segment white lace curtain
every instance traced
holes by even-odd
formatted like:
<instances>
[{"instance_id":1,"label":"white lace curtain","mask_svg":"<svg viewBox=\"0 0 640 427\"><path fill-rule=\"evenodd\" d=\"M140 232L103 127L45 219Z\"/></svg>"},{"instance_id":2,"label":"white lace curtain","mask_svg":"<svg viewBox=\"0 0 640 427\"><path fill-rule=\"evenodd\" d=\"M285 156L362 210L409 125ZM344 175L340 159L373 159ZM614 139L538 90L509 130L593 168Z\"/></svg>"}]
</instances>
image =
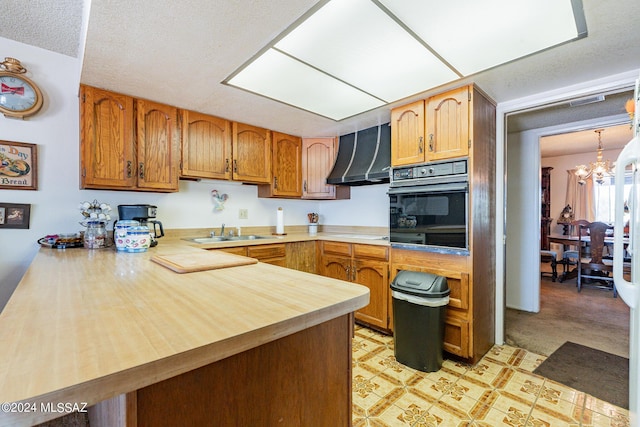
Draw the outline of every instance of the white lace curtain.
<instances>
[{"instance_id":1,"label":"white lace curtain","mask_svg":"<svg viewBox=\"0 0 640 427\"><path fill-rule=\"evenodd\" d=\"M593 181L590 176L587 180L586 178L586 183L582 185L578 183L578 178L575 174L575 169L567 170L568 175L567 180L567 184L565 206L568 204L572 207L575 220L582 219L592 222L595 220L595 211L593 185Z\"/></svg>"}]
</instances>

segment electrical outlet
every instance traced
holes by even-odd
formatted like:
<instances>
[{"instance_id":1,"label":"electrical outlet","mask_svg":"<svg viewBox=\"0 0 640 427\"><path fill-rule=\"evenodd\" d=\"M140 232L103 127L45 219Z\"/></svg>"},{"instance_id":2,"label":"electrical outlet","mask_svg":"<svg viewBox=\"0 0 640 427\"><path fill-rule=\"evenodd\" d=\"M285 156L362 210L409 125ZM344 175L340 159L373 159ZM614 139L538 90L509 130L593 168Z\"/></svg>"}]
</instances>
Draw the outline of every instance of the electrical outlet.
<instances>
[{"instance_id":1,"label":"electrical outlet","mask_svg":"<svg viewBox=\"0 0 640 427\"><path fill-rule=\"evenodd\" d=\"M239 209L239 219L248 219L248 209Z\"/></svg>"}]
</instances>

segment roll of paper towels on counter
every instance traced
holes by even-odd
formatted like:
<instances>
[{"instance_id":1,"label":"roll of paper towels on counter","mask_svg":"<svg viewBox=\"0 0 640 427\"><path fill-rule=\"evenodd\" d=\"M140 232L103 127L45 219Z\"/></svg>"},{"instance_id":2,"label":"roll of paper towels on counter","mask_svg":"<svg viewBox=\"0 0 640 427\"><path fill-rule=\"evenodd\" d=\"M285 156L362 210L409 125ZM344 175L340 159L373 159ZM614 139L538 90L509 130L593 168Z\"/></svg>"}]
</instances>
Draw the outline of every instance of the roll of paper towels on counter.
<instances>
[{"instance_id":1,"label":"roll of paper towels on counter","mask_svg":"<svg viewBox=\"0 0 640 427\"><path fill-rule=\"evenodd\" d=\"M277 211L276 233L276 234L281 235L285 234L284 231L284 214L283 210L280 206Z\"/></svg>"}]
</instances>

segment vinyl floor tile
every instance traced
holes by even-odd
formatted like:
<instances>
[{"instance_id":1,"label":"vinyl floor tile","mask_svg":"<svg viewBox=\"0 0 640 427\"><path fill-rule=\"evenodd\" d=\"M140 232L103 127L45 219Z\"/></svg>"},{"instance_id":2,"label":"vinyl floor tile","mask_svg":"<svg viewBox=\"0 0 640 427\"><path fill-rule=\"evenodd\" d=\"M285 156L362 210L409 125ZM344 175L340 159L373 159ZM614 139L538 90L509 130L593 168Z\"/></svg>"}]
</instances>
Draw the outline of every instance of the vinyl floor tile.
<instances>
[{"instance_id":1,"label":"vinyl floor tile","mask_svg":"<svg viewBox=\"0 0 640 427\"><path fill-rule=\"evenodd\" d=\"M440 370L433 372L422 372L403 365L395 360L393 338L356 324L353 342L353 427L443 427L495 427L499 426L518 427L629 427L628 411L532 373L544 361L545 357L509 345L495 346L474 366L446 358Z\"/></svg>"}]
</instances>

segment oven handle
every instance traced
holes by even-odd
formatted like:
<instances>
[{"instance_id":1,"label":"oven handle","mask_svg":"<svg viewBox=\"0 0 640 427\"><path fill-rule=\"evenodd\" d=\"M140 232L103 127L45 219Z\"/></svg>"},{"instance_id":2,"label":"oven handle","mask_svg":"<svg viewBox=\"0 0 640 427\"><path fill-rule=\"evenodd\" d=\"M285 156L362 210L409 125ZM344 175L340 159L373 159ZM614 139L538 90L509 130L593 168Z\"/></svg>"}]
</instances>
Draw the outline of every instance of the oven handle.
<instances>
[{"instance_id":1,"label":"oven handle","mask_svg":"<svg viewBox=\"0 0 640 427\"><path fill-rule=\"evenodd\" d=\"M399 194L422 193L438 193L456 191L461 191L468 192L469 188L468 182L457 182L453 183L447 183L424 185L417 186L399 187L393 187L389 188L388 194Z\"/></svg>"}]
</instances>

